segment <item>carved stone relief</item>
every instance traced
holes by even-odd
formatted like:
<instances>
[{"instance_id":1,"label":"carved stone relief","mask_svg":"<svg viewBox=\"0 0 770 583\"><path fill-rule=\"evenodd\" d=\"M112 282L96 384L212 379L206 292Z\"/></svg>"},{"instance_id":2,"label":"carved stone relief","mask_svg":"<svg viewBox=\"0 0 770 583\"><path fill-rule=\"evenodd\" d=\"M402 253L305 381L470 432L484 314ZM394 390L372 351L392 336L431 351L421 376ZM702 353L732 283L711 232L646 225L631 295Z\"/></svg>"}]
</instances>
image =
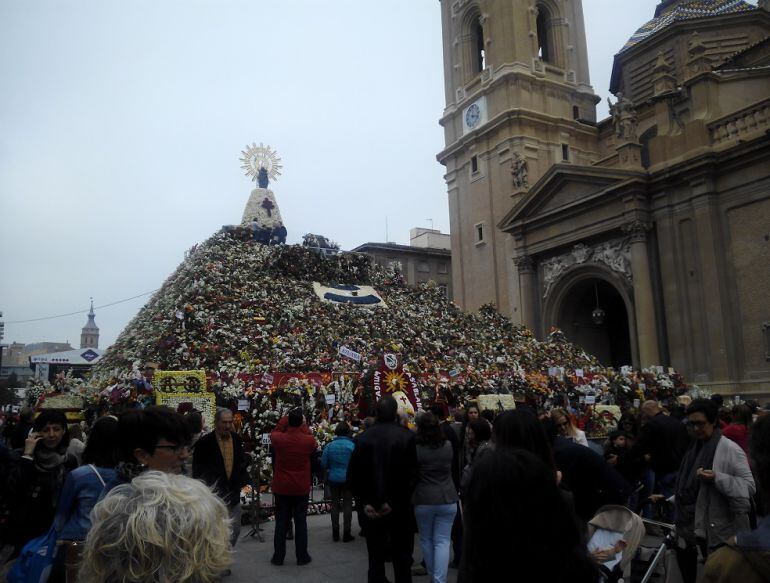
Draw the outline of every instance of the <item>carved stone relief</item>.
<instances>
[{"instance_id":1,"label":"carved stone relief","mask_svg":"<svg viewBox=\"0 0 770 583\"><path fill-rule=\"evenodd\" d=\"M631 283L632 277L629 240L624 238L603 243L592 247L582 244L575 245L571 251L552 258L542 263L544 282L544 299L548 297L554 286L566 271L573 266L592 263L604 264L612 270L622 275Z\"/></svg>"}]
</instances>

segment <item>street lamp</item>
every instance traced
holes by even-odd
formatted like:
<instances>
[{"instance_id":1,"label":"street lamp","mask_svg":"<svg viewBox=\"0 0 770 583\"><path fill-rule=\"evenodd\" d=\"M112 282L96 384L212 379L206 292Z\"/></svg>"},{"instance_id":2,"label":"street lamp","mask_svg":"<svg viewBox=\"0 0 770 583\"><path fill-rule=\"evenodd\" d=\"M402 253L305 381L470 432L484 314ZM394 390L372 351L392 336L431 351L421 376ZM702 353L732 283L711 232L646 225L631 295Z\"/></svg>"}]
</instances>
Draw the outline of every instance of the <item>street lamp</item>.
<instances>
[{"instance_id":1,"label":"street lamp","mask_svg":"<svg viewBox=\"0 0 770 583\"><path fill-rule=\"evenodd\" d=\"M605 322L606 316L606 312L601 308L599 304L598 290L598 286L595 282L595 288L596 306L591 315L593 323L600 327Z\"/></svg>"}]
</instances>

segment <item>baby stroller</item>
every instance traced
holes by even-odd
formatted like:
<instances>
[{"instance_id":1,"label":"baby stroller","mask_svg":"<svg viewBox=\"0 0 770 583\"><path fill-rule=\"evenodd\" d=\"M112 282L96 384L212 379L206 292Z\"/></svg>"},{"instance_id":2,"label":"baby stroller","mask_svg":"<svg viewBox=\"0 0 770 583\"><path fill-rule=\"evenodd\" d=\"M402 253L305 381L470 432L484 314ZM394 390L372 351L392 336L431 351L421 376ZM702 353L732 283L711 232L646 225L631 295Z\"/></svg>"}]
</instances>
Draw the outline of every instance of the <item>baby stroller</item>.
<instances>
[{"instance_id":1,"label":"baby stroller","mask_svg":"<svg viewBox=\"0 0 770 583\"><path fill-rule=\"evenodd\" d=\"M628 580L626 574L645 533L645 528L641 518L626 507L615 505L607 505L600 508L596 515L588 522L588 552L600 552L606 560L600 565L602 583L621 583Z\"/></svg>"},{"instance_id":2,"label":"baby stroller","mask_svg":"<svg viewBox=\"0 0 770 583\"><path fill-rule=\"evenodd\" d=\"M643 523L645 532L636 554L631 563L629 582L634 583L681 583L682 580L677 561L675 548L677 543L677 538L674 525L662 522L644 519Z\"/></svg>"}]
</instances>

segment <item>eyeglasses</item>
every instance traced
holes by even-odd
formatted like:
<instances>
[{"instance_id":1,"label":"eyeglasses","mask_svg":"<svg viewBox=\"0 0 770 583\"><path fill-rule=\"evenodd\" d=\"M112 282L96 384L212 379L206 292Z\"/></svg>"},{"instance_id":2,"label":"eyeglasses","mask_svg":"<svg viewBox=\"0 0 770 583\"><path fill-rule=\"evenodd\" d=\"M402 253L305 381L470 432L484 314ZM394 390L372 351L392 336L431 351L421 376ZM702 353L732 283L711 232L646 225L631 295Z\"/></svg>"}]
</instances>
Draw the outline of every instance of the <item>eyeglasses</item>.
<instances>
[{"instance_id":1,"label":"eyeglasses","mask_svg":"<svg viewBox=\"0 0 770 583\"><path fill-rule=\"evenodd\" d=\"M182 450L189 450L189 445L185 444L180 445L179 444L175 445L156 445L155 448L158 449L167 449L174 453L174 454L178 454L182 452Z\"/></svg>"}]
</instances>

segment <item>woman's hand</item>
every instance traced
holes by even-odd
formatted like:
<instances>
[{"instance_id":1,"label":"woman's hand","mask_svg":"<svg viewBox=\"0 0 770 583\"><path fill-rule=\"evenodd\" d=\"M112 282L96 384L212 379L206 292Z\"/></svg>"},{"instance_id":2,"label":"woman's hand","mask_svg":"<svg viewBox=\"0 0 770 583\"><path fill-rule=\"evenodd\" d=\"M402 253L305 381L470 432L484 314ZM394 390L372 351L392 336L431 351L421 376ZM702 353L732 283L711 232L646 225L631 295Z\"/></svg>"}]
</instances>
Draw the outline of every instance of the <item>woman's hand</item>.
<instances>
[{"instance_id":1,"label":"woman's hand","mask_svg":"<svg viewBox=\"0 0 770 583\"><path fill-rule=\"evenodd\" d=\"M28 456L32 456L38 442L42 437L35 432L31 432L25 441L23 455Z\"/></svg>"}]
</instances>

